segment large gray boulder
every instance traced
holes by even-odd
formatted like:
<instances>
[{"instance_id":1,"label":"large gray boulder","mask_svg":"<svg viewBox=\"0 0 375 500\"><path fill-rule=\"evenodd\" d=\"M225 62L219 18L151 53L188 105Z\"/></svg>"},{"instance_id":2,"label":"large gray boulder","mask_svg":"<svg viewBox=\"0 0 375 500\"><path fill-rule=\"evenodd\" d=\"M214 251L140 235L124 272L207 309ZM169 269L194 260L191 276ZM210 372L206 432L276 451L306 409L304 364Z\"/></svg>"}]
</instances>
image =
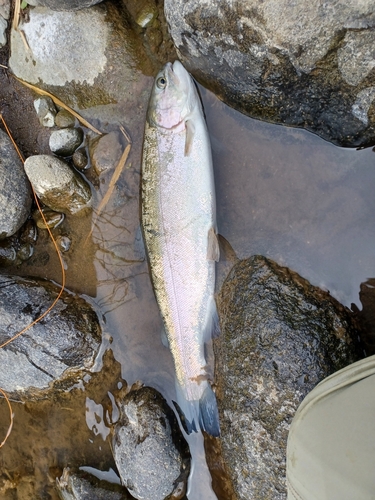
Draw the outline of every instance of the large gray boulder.
<instances>
[{"instance_id":1,"label":"large gray boulder","mask_svg":"<svg viewBox=\"0 0 375 500\"><path fill-rule=\"evenodd\" d=\"M165 13L175 45L182 61L198 80L211 88L226 102L250 116L278 123L305 128L338 145L357 146L374 143L375 121L374 103L375 93L375 59L373 49L375 42L375 8L372 0L362 0L358 2L293 2L289 0L224 0L219 4L212 0L165 0Z\"/></svg>"},{"instance_id":2,"label":"large gray boulder","mask_svg":"<svg viewBox=\"0 0 375 500\"><path fill-rule=\"evenodd\" d=\"M8 237L14 234L22 225L26 220L30 212L31 204L32 200L30 184L24 171L23 165L6 133L0 130L0 227L0 239Z\"/></svg>"},{"instance_id":3,"label":"large gray boulder","mask_svg":"<svg viewBox=\"0 0 375 500\"><path fill-rule=\"evenodd\" d=\"M103 106L100 111L101 123L123 123L126 116L126 128L136 135L144 133L137 113L130 113L134 108L134 101L147 105L152 79L148 76L155 72L158 65L152 63L145 51L142 37L133 30L130 16L120 3L110 1L86 9L71 11L54 11L46 7L31 8L26 18L21 21L18 31L12 30L10 38L11 50L9 65L12 71L18 78L37 86L50 91L68 105L79 111L90 121L90 108L97 121L96 107ZM26 49L19 31L24 33L31 51Z\"/></svg>"},{"instance_id":4,"label":"large gray boulder","mask_svg":"<svg viewBox=\"0 0 375 500\"><path fill-rule=\"evenodd\" d=\"M81 298L64 291L62 296L52 310L39 322L10 343L0 349L0 387L16 400L34 400L46 396L51 389L59 387L62 389L71 387L84 373L92 368L101 343L101 329L96 314L88 303ZM1 345L20 332L49 308L59 292L58 286L46 281L26 279L0 275L0 341Z\"/></svg>"},{"instance_id":5,"label":"large gray boulder","mask_svg":"<svg viewBox=\"0 0 375 500\"><path fill-rule=\"evenodd\" d=\"M120 417L114 428L112 446L114 457L122 482L135 498L146 500L163 500L173 492L179 477L183 471L186 452L186 444L178 428L176 417L158 392L151 388L146 387L132 391L119 401Z\"/></svg>"},{"instance_id":6,"label":"large gray boulder","mask_svg":"<svg viewBox=\"0 0 375 500\"><path fill-rule=\"evenodd\" d=\"M320 381L332 373L357 360L360 354L358 346L358 334L351 313L328 294L313 286L298 275L263 257L257 256L237 263L228 276L220 293L219 301L222 335L215 342L216 368L223 458L238 499L245 500L286 500L285 466L287 437L291 421L301 401Z\"/></svg>"}]
</instances>

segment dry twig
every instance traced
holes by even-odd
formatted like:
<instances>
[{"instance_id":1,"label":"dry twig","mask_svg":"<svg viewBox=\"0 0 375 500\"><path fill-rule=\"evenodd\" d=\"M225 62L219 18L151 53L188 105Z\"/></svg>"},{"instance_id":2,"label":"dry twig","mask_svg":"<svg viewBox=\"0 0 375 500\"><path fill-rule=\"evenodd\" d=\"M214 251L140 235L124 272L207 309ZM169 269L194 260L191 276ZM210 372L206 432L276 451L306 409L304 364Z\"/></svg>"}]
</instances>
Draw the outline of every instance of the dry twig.
<instances>
[{"instance_id":1,"label":"dry twig","mask_svg":"<svg viewBox=\"0 0 375 500\"><path fill-rule=\"evenodd\" d=\"M102 135L102 132L101 132L93 126L78 113L58 98L49 92L39 88L13 75L17 80L27 87L33 90L39 94L50 97L55 103L57 105L63 108L73 115L82 125L88 128L98 135Z\"/></svg>"},{"instance_id":2,"label":"dry twig","mask_svg":"<svg viewBox=\"0 0 375 500\"><path fill-rule=\"evenodd\" d=\"M128 140L128 144L124 150L122 155L116 167L108 186L108 189L101 201L96 211L92 221L92 227L86 239L86 243L91 235L96 222L111 197L116 184L123 170L129 155L132 143L130 138L123 127L119 127L121 131Z\"/></svg>"}]
</instances>

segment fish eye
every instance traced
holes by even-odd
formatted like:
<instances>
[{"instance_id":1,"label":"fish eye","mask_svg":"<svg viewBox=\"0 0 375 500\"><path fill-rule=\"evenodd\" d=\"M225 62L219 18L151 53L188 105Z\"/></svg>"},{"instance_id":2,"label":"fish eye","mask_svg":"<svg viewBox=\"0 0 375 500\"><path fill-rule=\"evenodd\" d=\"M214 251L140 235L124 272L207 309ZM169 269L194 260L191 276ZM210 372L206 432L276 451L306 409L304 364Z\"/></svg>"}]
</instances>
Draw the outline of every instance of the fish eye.
<instances>
[{"instance_id":1,"label":"fish eye","mask_svg":"<svg viewBox=\"0 0 375 500\"><path fill-rule=\"evenodd\" d=\"M158 78L156 84L159 89L163 89L165 88L167 84L167 81L163 76Z\"/></svg>"}]
</instances>

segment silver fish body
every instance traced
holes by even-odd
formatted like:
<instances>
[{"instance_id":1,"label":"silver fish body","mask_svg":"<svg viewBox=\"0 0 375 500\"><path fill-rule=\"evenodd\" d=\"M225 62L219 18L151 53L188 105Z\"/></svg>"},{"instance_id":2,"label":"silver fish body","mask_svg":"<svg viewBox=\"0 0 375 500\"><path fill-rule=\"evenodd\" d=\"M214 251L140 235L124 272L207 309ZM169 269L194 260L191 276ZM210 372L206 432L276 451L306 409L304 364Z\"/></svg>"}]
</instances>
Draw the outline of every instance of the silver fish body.
<instances>
[{"instance_id":1,"label":"silver fish body","mask_svg":"<svg viewBox=\"0 0 375 500\"><path fill-rule=\"evenodd\" d=\"M219 425L215 396L209 383L204 352L204 344L217 326L217 315L214 297L215 275L215 260L218 256L215 215L215 196L210 143L197 90L190 76L177 60L173 65L168 63L156 78L150 101L145 132L142 167L142 223L155 293L164 323L168 343L174 359L176 375L177 403L184 416L188 431L202 429L215 436L219 435Z\"/></svg>"}]
</instances>

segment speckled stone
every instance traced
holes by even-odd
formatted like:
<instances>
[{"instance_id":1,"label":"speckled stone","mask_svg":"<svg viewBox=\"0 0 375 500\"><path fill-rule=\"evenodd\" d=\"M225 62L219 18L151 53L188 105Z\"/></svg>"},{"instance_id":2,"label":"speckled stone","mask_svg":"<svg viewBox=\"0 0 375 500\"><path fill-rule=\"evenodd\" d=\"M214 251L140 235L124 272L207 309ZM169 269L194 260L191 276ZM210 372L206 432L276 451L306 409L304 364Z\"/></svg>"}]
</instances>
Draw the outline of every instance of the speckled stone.
<instances>
[{"instance_id":1,"label":"speckled stone","mask_svg":"<svg viewBox=\"0 0 375 500\"><path fill-rule=\"evenodd\" d=\"M186 454L186 445L178 428L176 417L158 392L151 388L146 387L131 392L118 402L120 409L120 418L114 428L112 445L115 461L123 483L135 498L146 500L163 500L174 490L175 484L183 469L183 453ZM177 448L176 442L180 443Z\"/></svg>"},{"instance_id":2,"label":"speckled stone","mask_svg":"<svg viewBox=\"0 0 375 500\"><path fill-rule=\"evenodd\" d=\"M219 313L221 321L222 335L215 341L217 394L220 418L222 451L225 463L235 491L239 500L286 500L286 446L289 427L296 410L303 399L322 379L357 360L361 354L358 344L358 333L351 311L341 305L327 293L313 286L295 273L261 256L256 256L237 263L225 281L219 296Z\"/></svg>"},{"instance_id":3,"label":"speckled stone","mask_svg":"<svg viewBox=\"0 0 375 500\"><path fill-rule=\"evenodd\" d=\"M375 84L375 61L373 51L375 40L375 13L373 0L362 0L358 2L310 2L283 0L223 0L219 3L213 0L165 0L165 12L169 28L180 58L190 72L202 83L213 90L223 101L253 117L277 123L305 128L336 144L343 146L355 146L374 144L375 127L374 96L371 91ZM366 116L368 121L359 120L352 107L360 92L367 94L372 106L367 108Z\"/></svg>"}]
</instances>

